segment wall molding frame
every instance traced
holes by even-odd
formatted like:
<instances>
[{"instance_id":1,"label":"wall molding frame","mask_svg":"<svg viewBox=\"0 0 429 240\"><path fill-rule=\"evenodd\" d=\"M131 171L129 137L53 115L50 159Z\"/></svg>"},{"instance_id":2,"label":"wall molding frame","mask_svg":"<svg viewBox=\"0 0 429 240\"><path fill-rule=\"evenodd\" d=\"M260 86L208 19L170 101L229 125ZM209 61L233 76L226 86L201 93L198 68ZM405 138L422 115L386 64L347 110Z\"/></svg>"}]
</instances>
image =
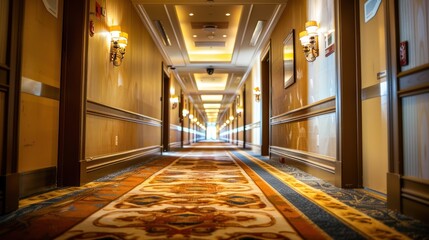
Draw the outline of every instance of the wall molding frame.
<instances>
[{"instance_id":1,"label":"wall molding frame","mask_svg":"<svg viewBox=\"0 0 429 240\"><path fill-rule=\"evenodd\" d=\"M252 130L253 129L260 128L261 126L261 122L259 121L257 122L251 123L244 126L244 131Z\"/></svg>"},{"instance_id":2,"label":"wall molding frame","mask_svg":"<svg viewBox=\"0 0 429 240\"><path fill-rule=\"evenodd\" d=\"M145 115L110 106L97 102L88 99L86 107L87 114L106 118L125 121L146 125L161 127L162 121Z\"/></svg>"},{"instance_id":3,"label":"wall molding frame","mask_svg":"<svg viewBox=\"0 0 429 240\"><path fill-rule=\"evenodd\" d=\"M309 118L327 114L335 113L336 109L336 100L335 96L327 98L305 106L300 108L295 109L285 113L272 117L271 118L271 125L275 125L297 121L305 120Z\"/></svg>"}]
</instances>

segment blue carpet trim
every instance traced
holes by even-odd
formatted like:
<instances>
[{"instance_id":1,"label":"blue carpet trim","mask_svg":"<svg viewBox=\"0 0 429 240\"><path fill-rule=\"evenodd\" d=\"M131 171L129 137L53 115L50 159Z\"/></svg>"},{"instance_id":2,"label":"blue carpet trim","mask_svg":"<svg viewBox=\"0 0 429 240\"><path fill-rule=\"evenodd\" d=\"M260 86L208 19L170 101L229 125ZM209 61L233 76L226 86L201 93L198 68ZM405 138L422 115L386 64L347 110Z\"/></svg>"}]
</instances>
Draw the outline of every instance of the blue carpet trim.
<instances>
[{"instance_id":1,"label":"blue carpet trim","mask_svg":"<svg viewBox=\"0 0 429 240\"><path fill-rule=\"evenodd\" d=\"M253 170L265 181L268 183L312 221L334 239L365 239L365 238L335 217L328 213L320 207L298 193L286 184L272 175L264 169L238 152L231 152Z\"/></svg>"},{"instance_id":2,"label":"blue carpet trim","mask_svg":"<svg viewBox=\"0 0 429 240\"><path fill-rule=\"evenodd\" d=\"M251 151L246 151L246 153L265 162L282 171L294 177L300 181L314 188L322 191L339 200L345 204L354 208L364 213L373 218L382 222L386 225L395 229L413 239L429 239L429 225L417 220L387 208L386 201L377 198L358 190L350 189L344 189L336 187L332 184L309 174L296 168L280 162L275 159L271 159L268 157L262 156Z\"/></svg>"}]
</instances>

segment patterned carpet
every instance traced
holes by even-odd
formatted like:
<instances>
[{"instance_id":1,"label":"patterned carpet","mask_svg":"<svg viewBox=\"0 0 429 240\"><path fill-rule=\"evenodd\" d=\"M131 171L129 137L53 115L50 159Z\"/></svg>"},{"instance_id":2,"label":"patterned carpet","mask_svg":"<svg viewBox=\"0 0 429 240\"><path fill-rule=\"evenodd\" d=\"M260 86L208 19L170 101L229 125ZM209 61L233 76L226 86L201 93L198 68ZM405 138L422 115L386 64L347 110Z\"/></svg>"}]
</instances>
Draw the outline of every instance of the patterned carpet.
<instances>
[{"instance_id":1,"label":"patterned carpet","mask_svg":"<svg viewBox=\"0 0 429 240\"><path fill-rule=\"evenodd\" d=\"M242 151L208 150L195 150L177 155L164 156L104 178L79 188L64 189L23 200L20 209L14 213L0 218L0 239L206 239L380 239L410 239L405 233L414 238L424 239L429 236L427 226L414 220L406 218L395 220L399 223L406 222L407 224L392 224L392 219L386 222L386 217L376 217L344 201L317 186L326 186L318 180L307 181L310 177L296 170L286 169L282 166L273 167L274 163L269 160ZM421 229L405 227L411 223Z\"/></svg>"}]
</instances>

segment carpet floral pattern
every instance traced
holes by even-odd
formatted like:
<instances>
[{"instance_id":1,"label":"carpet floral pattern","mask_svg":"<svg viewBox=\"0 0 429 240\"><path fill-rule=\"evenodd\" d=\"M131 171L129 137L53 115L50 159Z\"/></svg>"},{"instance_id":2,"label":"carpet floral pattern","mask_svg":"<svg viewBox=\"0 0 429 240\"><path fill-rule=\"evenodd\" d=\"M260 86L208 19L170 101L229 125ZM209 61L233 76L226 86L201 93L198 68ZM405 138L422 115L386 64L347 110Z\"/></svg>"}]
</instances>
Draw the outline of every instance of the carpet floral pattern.
<instances>
[{"instance_id":1,"label":"carpet floral pattern","mask_svg":"<svg viewBox=\"0 0 429 240\"><path fill-rule=\"evenodd\" d=\"M224 151L213 155L195 152L186 155L153 175L136 187L91 216L62 235L57 239L93 239L104 238L129 239L276 239L326 238L330 238L283 199L279 199L273 204L263 191L237 162ZM289 219L285 218L285 214L293 217Z\"/></svg>"},{"instance_id":2,"label":"carpet floral pattern","mask_svg":"<svg viewBox=\"0 0 429 240\"><path fill-rule=\"evenodd\" d=\"M23 200L19 210L9 215L0 217L0 239L192 239L196 240L209 239L227 240L232 239L248 240L253 239L411 239L426 239L425 225L414 221L401 221L402 217L388 213L392 217L381 216L377 210L366 210L366 203L360 200L353 201L352 195L337 189L322 181L295 169L278 165L271 160L243 151L199 149L192 151L181 152L180 155L168 154L103 178L78 188L63 189ZM370 200L371 204L380 205L383 200Z\"/></svg>"}]
</instances>

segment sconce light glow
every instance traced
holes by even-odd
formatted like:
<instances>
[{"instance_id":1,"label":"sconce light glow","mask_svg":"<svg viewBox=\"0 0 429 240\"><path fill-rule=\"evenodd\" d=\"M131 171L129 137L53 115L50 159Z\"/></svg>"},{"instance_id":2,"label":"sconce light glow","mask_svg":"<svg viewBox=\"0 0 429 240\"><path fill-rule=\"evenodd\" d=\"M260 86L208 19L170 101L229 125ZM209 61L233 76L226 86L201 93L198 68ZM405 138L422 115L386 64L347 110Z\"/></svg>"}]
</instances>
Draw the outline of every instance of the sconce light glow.
<instances>
[{"instance_id":1,"label":"sconce light glow","mask_svg":"<svg viewBox=\"0 0 429 240\"><path fill-rule=\"evenodd\" d=\"M242 111L243 113L243 109L240 105L239 108L238 106L236 111L237 113L237 117L241 117Z\"/></svg>"},{"instance_id":2,"label":"sconce light glow","mask_svg":"<svg viewBox=\"0 0 429 240\"><path fill-rule=\"evenodd\" d=\"M307 61L309 62L313 62L319 55L318 38L318 34L317 29L318 31L319 26L318 22L312 20L305 23L306 30L301 32L300 33L299 35L301 43Z\"/></svg>"},{"instance_id":3,"label":"sconce light glow","mask_svg":"<svg viewBox=\"0 0 429 240\"><path fill-rule=\"evenodd\" d=\"M110 61L112 61L114 66L120 66L126 52L126 47L128 43L128 34L124 32L121 31L121 27L119 26L112 26L111 28L110 26L111 42L110 57Z\"/></svg>"},{"instance_id":4,"label":"sconce light glow","mask_svg":"<svg viewBox=\"0 0 429 240\"><path fill-rule=\"evenodd\" d=\"M186 117L189 113L189 109L188 111L185 107L182 111L183 118L184 117Z\"/></svg>"},{"instance_id":5,"label":"sconce light glow","mask_svg":"<svg viewBox=\"0 0 429 240\"><path fill-rule=\"evenodd\" d=\"M259 88L260 87L255 87L253 90L255 97L255 101L258 102L260 101L260 98L261 92Z\"/></svg>"},{"instance_id":6,"label":"sconce light glow","mask_svg":"<svg viewBox=\"0 0 429 240\"><path fill-rule=\"evenodd\" d=\"M172 105L172 109L175 109L177 107L179 100L177 96L173 95L170 97L170 102Z\"/></svg>"}]
</instances>

